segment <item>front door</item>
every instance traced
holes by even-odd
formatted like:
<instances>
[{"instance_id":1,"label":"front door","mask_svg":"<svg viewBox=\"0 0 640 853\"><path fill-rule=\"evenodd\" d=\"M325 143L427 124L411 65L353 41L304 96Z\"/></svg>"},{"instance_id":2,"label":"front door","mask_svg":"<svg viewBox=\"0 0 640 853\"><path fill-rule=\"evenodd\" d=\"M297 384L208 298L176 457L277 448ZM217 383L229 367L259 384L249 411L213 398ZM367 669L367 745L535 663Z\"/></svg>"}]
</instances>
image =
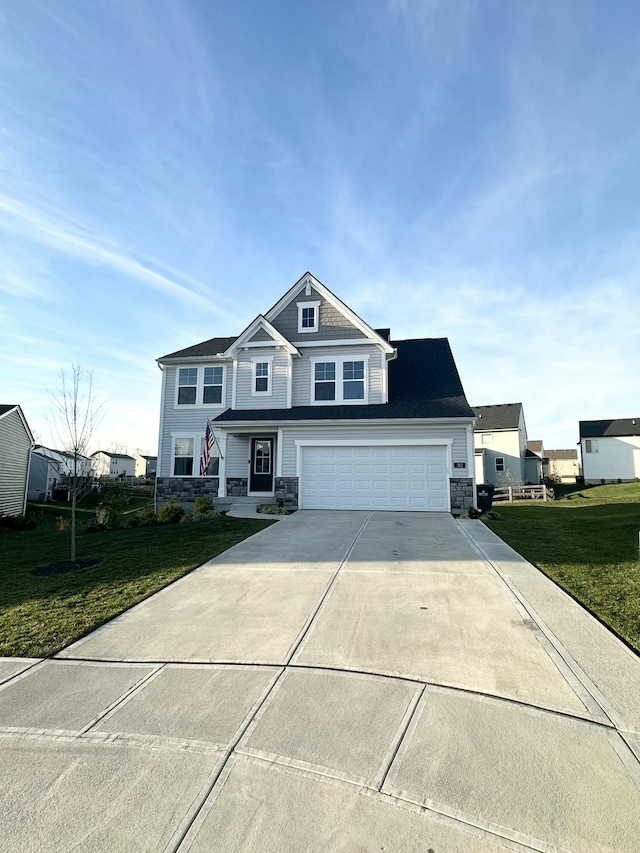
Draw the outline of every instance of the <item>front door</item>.
<instances>
[{"instance_id":1,"label":"front door","mask_svg":"<svg viewBox=\"0 0 640 853\"><path fill-rule=\"evenodd\" d=\"M273 493L273 460L274 438L251 438L251 452L249 486L249 493Z\"/></svg>"}]
</instances>

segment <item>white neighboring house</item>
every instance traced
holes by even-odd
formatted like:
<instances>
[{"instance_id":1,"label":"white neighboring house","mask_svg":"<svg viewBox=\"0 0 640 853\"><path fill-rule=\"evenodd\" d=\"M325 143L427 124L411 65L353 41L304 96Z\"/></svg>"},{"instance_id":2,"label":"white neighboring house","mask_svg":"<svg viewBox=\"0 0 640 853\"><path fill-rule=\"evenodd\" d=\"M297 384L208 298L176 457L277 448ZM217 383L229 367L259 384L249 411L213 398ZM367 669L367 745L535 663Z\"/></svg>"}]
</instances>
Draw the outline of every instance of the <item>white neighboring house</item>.
<instances>
[{"instance_id":1,"label":"white neighboring house","mask_svg":"<svg viewBox=\"0 0 640 853\"><path fill-rule=\"evenodd\" d=\"M374 329L308 272L265 313L255 318L239 336L213 338L159 358L162 386L156 505L173 499L188 507L201 495L222 507L243 498L306 509L366 509L454 511L473 506L473 411L469 408L447 339L391 340L389 329ZM211 421L216 439L205 475L200 473L207 421Z\"/></svg>"},{"instance_id":2,"label":"white neighboring house","mask_svg":"<svg viewBox=\"0 0 640 853\"><path fill-rule=\"evenodd\" d=\"M74 457L72 453L36 445L32 451L28 485L28 499L35 501L46 501L52 499L54 489L59 487L70 488L68 480L74 476ZM83 455L78 455L76 463L76 476L82 479L93 477L92 466L92 459Z\"/></svg>"},{"instance_id":3,"label":"white neighboring house","mask_svg":"<svg viewBox=\"0 0 640 853\"><path fill-rule=\"evenodd\" d=\"M602 482L633 481L640 478L640 417L634 418L588 421L579 421L579 433L584 480L586 484L598 484Z\"/></svg>"},{"instance_id":4,"label":"white neighboring house","mask_svg":"<svg viewBox=\"0 0 640 853\"><path fill-rule=\"evenodd\" d=\"M580 468L578 458L578 453L576 449L548 450L545 455L545 473L552 481L564 483L575 483L577 478L580 474Z\"/></svg>"},{"instance_id":5,"label":"white neighboring house","mask_svg":"<svg viewBox=\"0 0 640 853\"><path fill-rule=\"evenodd\" d=\"M0 515L16 516L24 514L26 507L31 450L34 444L32 434L20 406L15 404L0 404Z\"/></svg>"},{"instance_id":6,"label":"white neighboring house","mask_svg":"<svg viewBox=\"0 0 640 853\"><path fill-rule=\"evenodd\" d=\"M127 454L114 453L106 451L96 451L91 456L94 477L98 478L103 477L115 479L122 476L134 477L136 464L135 459Z\"/></svg>"},{"instance_id":7,"label":"white neighboring house","mask_svg":"<svg viewBox=\"0 0 640 853\"><path fill-rule=\"evenodd\" d=\"M475 463L476 481L500 486L525 484L527 480L525 463L527 447L527 436L522 403L514 403L472 407L476 417L474 431Z\"/></svg>"},{"instance_id":8,"label":"white neighboring house","mask_svg":"<svg viewBox=\"0 0 640 853\"><path fill-rule=\"evenodd\" d=\"M155 476L157 468L157 456L146 455L142 454L135 457L135 476L138 477L149 478Z\"/></svg>"},{"instance_id":9,"label":"white neighboring house","mask_svg":"<svg viewBox=\"0 0 640 853\"><path fill-rule=\"evenodd\" d=\"M543 482L544 471L545 467L545 452L542 440L527 440L525 456L525 473L526 483L533 484L539 484Z\"/></svg>"}]
</instances>

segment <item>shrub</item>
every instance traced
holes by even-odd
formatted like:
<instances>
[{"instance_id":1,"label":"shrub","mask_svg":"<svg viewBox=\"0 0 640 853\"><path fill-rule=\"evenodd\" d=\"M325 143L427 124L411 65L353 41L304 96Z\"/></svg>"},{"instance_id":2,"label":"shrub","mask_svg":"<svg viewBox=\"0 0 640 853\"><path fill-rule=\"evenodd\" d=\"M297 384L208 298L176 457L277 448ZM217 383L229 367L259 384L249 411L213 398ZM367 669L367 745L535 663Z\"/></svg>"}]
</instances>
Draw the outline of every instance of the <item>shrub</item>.
<instances>
[{"instance_id":1,"label":"shrub","mask_svg":"<svg viewBox=\"0 0 640 853\"><path fill-rule=\"evenodd\" d=\"M158 518L154 510L153 506L149 505L144 508L141 512L134 516L140 526L146 526L153 525L158 523Z\"/></svg>"},{"instance_id":2,"label":"shrub","mask_svg":"<svg viewBox=\"0 0 640 853\"><path fill-rule=\"evenodd\" d=\"M32 530L36 528L36 522L34 518L22 515L16 516L7 516L0 513L0 529L4 529L14 531Z\"/></svg>"},{"instance_id":3,"label":"shrub","mask_svg":"<svg viewBox=\"0 0 640 853\"><path fill-rule=\"evenodd\" d=\"M203 497L198 497L195 501L192 515L194 520L198 520L212 517L212 516L216 515L215 509L208 499Z\"/></svg>"},{"instance_id":4,"label":"shrub","mask_svg":"<svg viewBox=\"0 0 640 853\"><path fill-rule=\"evenodd\" d=\"M118 492L114 492L109 498L106 505L106 513L104 522L108 528L114 529L121 526L125 507L128 502L126 498Z\"/></svg>"},{"instance_id":5,"label":"shrub","mask_svg":"<svg viewBox=\"0 0 640 853\"><path fill-rule=\"evenodd\" d=\"M185 514L184 508L173 501L170 501L163 506L162 506L157 515L158 523L175 523L180 521Z\"/></svg>"}]
</instances>

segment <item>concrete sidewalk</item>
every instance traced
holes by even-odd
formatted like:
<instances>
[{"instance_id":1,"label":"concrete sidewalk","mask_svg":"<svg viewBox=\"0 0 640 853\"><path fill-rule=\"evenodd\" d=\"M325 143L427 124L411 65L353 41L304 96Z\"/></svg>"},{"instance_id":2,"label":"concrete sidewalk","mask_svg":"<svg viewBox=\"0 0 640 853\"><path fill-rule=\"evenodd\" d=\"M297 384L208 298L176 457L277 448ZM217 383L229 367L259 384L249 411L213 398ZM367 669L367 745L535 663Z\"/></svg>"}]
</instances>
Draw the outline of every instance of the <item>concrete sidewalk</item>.
<instances>
[{"instance_id":1,"label":"concrete sidewalk","mask_svg":"<svg viewBox=\"0 0 640 853\"><path fill-rule=\"evenodd\" d=\"M294 851L377 850L400 851L637 851L640 830L640 660L587 613L477 521L456 522L446 514L343 512L299 512L260 532L47 661L0 660L0 774L1 784L0 837L11 851Z\"/></svg>"}]
</instances>

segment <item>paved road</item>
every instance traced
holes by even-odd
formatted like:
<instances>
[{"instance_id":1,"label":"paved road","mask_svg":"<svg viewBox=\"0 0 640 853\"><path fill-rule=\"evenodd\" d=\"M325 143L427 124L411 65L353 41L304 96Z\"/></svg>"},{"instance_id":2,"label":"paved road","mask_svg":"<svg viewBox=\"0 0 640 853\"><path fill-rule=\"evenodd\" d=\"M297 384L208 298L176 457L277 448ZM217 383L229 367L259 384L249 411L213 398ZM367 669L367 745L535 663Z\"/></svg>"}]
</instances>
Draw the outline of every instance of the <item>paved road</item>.
<instances>
[{"instance_id":1,"label":"paved road","mask_svg":"<svg viewBox=\"0 0 640 853\"><path fill-rule=\"evenodd\" d=\"M640 834L640 661L603 627L478 522L456 522L446 514L343 512L300 512L248 539L48 661L0 660L0 848L13 851L261 851L479 851L638 851Z\"/></svg>"}]
</instances>

